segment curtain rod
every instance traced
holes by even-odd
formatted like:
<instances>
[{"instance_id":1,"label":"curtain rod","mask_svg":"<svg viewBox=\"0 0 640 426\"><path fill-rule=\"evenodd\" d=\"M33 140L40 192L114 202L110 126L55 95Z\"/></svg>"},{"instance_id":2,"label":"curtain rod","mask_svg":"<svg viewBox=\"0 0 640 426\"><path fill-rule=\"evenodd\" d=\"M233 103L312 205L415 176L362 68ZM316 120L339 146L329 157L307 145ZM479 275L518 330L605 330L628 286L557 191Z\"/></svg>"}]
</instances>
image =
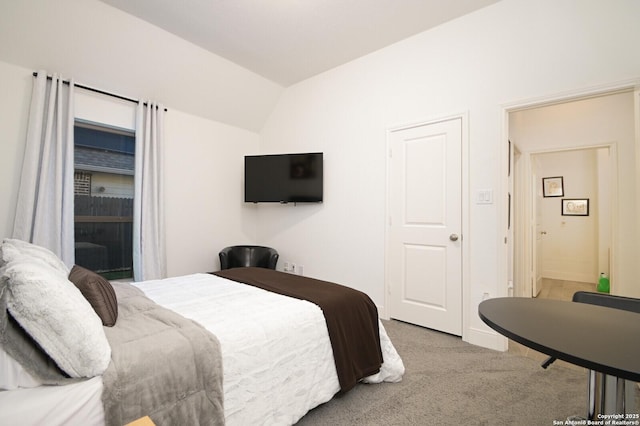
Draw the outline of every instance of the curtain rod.
<instances>
[{"instance_id":1,"label":"curtain rod","mask_svg":"<svg viewBox=\"0 0 640 426\"><path fill-rule=\"evenodd\" d=\"M88 86L83 85L78 83L74 83L74 86L80 88L119 99L135 103L139 103L139 100L108 92L103 90ZM62 80L63 84L70 84L70 80ZM37 78L38 72L34 71L32 75ZM51 76L47 75L47 80L52 80ZM143 105L147 106L147 102L143 102ZM164 111L167 112L167 108L164 108Z\"/></svg>"}]
</instances>

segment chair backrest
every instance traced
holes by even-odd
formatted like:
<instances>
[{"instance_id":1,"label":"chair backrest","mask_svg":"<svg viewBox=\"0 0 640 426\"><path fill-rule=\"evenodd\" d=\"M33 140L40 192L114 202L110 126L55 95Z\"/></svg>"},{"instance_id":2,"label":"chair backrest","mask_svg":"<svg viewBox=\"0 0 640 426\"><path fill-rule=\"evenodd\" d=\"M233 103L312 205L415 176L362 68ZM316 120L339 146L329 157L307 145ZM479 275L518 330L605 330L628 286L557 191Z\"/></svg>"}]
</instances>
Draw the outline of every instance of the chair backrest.
<instances>
[{"instance_id":1,"label":"chair backrest","mask_svg":"<svg viewBox=\"0 0 640 426\"><path fill-rule=\"evenodd\" d=\"M221 250L219 254L221 269L229 269L239 267L259 267L271 269L276 269L276 267L279 256L278 252L274 249L269 247L250 245L240 245L227 247Z\"/></svg>"},{"instance_id":2,"label":"chair backrest","mask_svg":"<svg viewBox=\"0 0 640 426\"><path fill-rule=\"evenodd\" d=\"M572 300L579 303L584 303L596 305L634 312L640 313L640 299L612 295L605 293L600 293L579 291L575 293Z\"/></svg>"}]
</instances>

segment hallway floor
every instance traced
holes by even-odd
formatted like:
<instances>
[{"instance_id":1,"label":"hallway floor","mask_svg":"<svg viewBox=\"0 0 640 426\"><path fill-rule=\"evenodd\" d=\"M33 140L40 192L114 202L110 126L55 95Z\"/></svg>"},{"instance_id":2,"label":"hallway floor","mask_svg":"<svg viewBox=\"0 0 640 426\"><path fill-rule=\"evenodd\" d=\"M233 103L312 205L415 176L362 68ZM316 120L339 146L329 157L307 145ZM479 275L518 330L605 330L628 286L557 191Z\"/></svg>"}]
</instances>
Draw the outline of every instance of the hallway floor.
<instances>
[{"instance_id":1,"label":"hallway floor","mask_svg":"<svg viewBox=\"0 0 640 426\"><path fill-rule=\"evenodd\" d=\"M571 301L575 292L580 291L596 292L596 283L589 283L568 281L552 279L545 279L542 280L542 287L537 297L541 299L549 299Z\"/></svg>"}]
</instances>

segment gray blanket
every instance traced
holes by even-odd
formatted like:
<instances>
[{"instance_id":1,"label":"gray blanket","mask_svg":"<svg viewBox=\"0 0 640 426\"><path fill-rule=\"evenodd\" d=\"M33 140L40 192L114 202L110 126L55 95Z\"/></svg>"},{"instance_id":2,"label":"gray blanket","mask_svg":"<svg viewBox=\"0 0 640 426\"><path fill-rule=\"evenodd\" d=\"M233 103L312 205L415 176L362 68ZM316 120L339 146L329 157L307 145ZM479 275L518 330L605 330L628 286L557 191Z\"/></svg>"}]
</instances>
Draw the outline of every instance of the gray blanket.
<instances>
[{"instance_id":1,"label":"gray blanket","mask_svg":"<svg viewBox=\"0 0 640 426\"><path fill-rule=\"evenodd\" d=\"M224 425L222 360L218 340L200 325L156 304L145 296L140 290L128 284L113 282L118 300L118 318L114 327L105 327L105 332L112 348L112 361L103 376L104 387L103 400L107 425L122 425L147 415L158 425Z\"/></svg>"}]
</instances>

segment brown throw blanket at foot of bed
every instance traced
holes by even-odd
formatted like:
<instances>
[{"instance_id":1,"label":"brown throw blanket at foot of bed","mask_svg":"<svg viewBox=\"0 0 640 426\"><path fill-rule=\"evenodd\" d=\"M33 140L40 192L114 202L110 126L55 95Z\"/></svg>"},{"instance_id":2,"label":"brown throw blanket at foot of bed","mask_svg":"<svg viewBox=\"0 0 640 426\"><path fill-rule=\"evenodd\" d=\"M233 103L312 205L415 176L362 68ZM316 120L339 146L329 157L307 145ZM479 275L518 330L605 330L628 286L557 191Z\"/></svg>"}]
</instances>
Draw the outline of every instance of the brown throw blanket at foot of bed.
<instances>
[{"instance_id":1,"label":"brown throw blanket at foot of bed","mask_svg":"<svg viewBox=\"0 0 640 426\"><path fill-rule=\"evenodd\" d=\"M229 269L213 273L218 276L298 299L309 301L319 306L323 311L333 351L337 373L342 393L352 389L359 380L378 372L383 361L380 343L377 307L367 295L354 289L333 283L262 268L248 267Z\"/></svg>"}]
</instances>

